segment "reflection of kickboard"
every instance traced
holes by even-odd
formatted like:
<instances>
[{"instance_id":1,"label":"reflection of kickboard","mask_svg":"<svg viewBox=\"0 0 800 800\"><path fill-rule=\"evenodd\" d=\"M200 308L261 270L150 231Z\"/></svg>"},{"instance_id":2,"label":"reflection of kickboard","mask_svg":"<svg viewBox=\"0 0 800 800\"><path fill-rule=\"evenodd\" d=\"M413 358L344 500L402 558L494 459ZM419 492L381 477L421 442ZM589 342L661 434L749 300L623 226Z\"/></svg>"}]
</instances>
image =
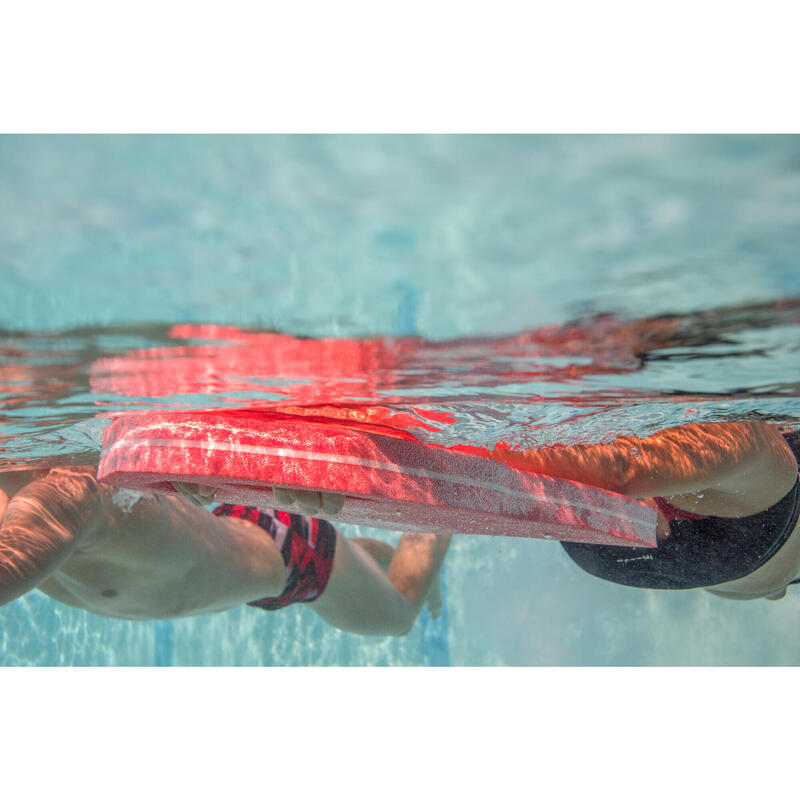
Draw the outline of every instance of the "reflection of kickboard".
<instances>
[{"instance_id":1,"label":"reflection of kickboard","mask_svg":"<svg viewBox=\"0 0 800 800\"><path fill-rule=\"evenodd\" d=\"M521 471L494 460L355 427L230 411L222 412L153 412L120 417L105 429L98 477L108 484L143 491L173 492L172 480L215 486L218 500L275 508L271 486L341 493L347 495L342 510L329 518L343 522L393 530L534 537L604 544L655 546L655 511L641 502L579 483Z\"/></svg>"}]
</instances>

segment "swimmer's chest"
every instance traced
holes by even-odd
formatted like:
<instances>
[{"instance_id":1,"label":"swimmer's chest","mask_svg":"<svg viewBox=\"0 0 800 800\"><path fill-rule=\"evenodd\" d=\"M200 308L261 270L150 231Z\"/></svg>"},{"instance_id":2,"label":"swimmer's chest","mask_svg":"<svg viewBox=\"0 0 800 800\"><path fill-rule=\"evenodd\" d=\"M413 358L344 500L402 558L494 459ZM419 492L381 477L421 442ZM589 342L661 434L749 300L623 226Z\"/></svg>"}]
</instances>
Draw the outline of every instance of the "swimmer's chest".
<instances>
[{"instance_id":1,"label":"swimmer's chest","mask_svg":"<svg viewBox=\"0 0 800 800\"><path fill-rule=\"evenodd\" d=\"M150 618L169 598L164 595L170 595L207 561L213 569L213 558L201 525L192 526L192 512L184 525L181 516L186 514L186 508L174 509L175 501L171 498L143 498L132 508L121 510L115 508L101 520L94 532L80 544L59 570L37 588L57 601L109 616ZM198 508L199 523L203 523L212 515Z\"/></svg>"}]
</instances>

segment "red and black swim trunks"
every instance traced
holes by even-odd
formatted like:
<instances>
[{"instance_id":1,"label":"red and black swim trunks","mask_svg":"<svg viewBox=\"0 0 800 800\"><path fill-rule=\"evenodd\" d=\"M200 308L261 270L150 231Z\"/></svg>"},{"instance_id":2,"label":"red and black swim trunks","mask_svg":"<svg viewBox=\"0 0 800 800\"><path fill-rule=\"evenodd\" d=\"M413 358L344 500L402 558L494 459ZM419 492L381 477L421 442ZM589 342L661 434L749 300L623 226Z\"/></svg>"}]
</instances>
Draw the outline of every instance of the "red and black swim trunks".
<instances>
[{"instance_id":1,"label":"red and black swim trunks","mask_svg":"<svg viewBox=\"0 0 800 800\"><path fill-rule=\"evenodd\" d=\"M267 610L276 610L298 602L311 602L320 596L325 589L332 570L335 550L336 528L326 520L303 516L283 511L263 510L253 507L239 505L223 504L214 509L213 513L218 516L231 516L245 519L256 524L266 531L279 547L286 569L287 580L283 592L278 596L253 601L247 604Z\"/></svg>"}]
</instances>

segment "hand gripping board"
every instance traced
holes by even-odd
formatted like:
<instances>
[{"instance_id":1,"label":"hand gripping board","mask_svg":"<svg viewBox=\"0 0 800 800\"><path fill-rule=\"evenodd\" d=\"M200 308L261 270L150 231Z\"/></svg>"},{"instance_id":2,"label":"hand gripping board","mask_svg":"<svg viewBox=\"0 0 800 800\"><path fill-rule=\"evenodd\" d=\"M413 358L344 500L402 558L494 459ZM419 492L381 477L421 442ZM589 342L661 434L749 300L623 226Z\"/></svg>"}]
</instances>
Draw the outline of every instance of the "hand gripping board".
<instances>
[{"instance_id":1,"label":"hand gripping board","mask_svg":"<svg viewBox=\"0 0 800 800\"><path fill-rule=\"evenodd\" d=\"M602 544L655 547L656 511L642 502L584 484L518 470L494 460L404 438L331 423L315 423L225 412L150 412L119 417L105 429L98 477L107 484L141 491L174 492L172 480L216 487L218 501L276 508L271 487L343 493L347 498L341 511L331 520L393 530L530 537Z\"/></svg>"}]
</instances>

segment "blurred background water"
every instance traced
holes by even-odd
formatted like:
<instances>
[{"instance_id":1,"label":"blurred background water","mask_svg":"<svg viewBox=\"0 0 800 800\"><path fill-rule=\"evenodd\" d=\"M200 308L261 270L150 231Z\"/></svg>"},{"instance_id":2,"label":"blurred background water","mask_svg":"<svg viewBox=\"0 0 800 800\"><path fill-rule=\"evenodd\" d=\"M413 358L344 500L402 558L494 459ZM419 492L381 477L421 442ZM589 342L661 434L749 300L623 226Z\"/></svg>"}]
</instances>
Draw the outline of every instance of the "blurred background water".
<instances>
[{"instance_id":1,"label":"blurred background water","mask_svg":"<svg viewBox=\"0 0 800 800\"><path fill-rule=\"evenodd\" d=\"M110 385L98 390L97 363L137 350L183 346L169 334L174 323L212 323L313 337L425 337L417 356L379 379L372 400L449 414L455 422L425 435L451 441L539 444L601 441L688 421L759 418L797 427L800 271L800 137L532 136L5 137L0 138L0 448L0 468L97 452L102 412L128 407L133 398ZM305 607L270 615L252 608L158 624L101 619L32 593L0 609L0 664L422 664L444 641L447 662L464 665L544 665L799 664L800 639L795 632L800 599L735 603L700 592L648 592L604 583L580 572L552 542L460 537L446 561L447 620L434 635L423 620L404 640L356 637L327 628ZM206 387L168 402L189 407L208 403ZM259 393L242 395L215 387L220 402L252 401ZM165 399L143 394L136 407L163 407Z\"/></svg>"}]
</instances>

